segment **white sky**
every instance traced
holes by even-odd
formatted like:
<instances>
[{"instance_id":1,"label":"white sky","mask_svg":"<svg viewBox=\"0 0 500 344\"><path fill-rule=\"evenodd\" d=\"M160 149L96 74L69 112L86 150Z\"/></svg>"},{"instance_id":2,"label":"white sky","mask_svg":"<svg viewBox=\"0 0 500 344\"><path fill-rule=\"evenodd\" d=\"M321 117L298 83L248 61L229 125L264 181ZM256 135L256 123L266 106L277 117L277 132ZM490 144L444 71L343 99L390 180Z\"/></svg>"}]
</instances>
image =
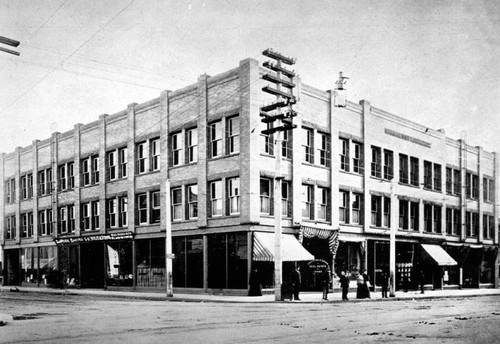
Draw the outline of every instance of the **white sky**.
<instances>
[{"instance_id":1,"label":"white sky","mask_svg":"<svg viewBox=\"0 0 500 344\"><path fill-rule=\"evenodd\" d=\"M373 106L436 129L444 128L448 136L457 139L465 129L469 145L482 145L487 150L500 152L500 54L500 3L496 0L469 0L362 1L342 0L314 1L296 0L274 1L257 0L235 1L211 0L180 1L154 0L44 0L0 0L0 35L20 41L20 58L0 51L0 152L12 152L16 146L28 146L35 139L46 140L54 130L62 132L72 129L74 124L94 121L103 113L114 114L133 102L140 103L159 96L161 90L174 90L196 82L200 74L214 75L238 66L240 60L250 57L263 61L262 50L272 48L298 60L294 68L306 84L325 90L334 88L339 71L350 77L347 86L350 101L369 100Z\"/></svg>"}]
</instances>

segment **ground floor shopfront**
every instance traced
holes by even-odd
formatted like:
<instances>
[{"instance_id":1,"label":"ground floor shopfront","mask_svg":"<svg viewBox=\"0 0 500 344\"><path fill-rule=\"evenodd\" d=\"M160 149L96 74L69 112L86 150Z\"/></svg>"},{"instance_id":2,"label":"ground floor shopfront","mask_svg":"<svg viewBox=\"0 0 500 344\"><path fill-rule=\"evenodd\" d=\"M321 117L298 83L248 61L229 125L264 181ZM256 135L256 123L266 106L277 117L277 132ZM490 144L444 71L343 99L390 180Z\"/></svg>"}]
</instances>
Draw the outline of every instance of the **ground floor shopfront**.
<instances>
[{"instance_id":1,"label":"ground floor shopfront","mask_svg":"<svg viewBox=\"0 0 500 344\"><path fill-rule=\"evenodd\" d=\"M96 288L128 288L163 291L166 287L166 275L165 237L160 233L146 237L135 236L129 232L116 235L99 235L68 239L57 239L53 242L27 247L4 247L3 285L48 286L58 279L65 287ZM234 292L242 294L247 291L250 271L257 269L263 288L274 288L274 232L237 231L197 235L174 236L172 240L173 255L173 284L176 291L191 290L195 292ZM366 270L374 286L379 286L381 273L389 270L389 241L384 239L367 239L361 236L347 236L335 231L316 231L311 235L284 234L282 239L283 261L283 282L287 283L295 266L300 266L302 273L302 290L321 290L321 285L319 264L333 272L334 280L345 270L353 282L362 270ZM498 249L494 246L455 244L430 244L432 249L419 242L396 241L396 290L417 289L422 277L426 288L481 287L491 287L494 283Z\"/></svg>"}]
</instances>

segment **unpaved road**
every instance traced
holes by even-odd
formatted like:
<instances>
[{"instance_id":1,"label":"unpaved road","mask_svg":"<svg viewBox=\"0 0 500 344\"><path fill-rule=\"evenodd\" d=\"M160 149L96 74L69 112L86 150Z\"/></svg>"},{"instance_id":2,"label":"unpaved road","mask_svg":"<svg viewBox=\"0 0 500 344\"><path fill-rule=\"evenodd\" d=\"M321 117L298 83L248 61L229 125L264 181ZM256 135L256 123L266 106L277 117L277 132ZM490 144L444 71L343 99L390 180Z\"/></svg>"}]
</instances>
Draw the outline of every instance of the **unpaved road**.
<instances>
[{"instance_id":1,"label":"unpaved road","mask_svg":"<svg viewBox=\"0 0 500 344\"><path fill-rule=\"evenodd\" d=\"M314 304L288 303L224 303L152 301L81 296L0 292L0 312L12 315L15 320L0 328L0 343L225 343L446 343L500 343L500 297L494 296L408 301L372 301Z\"/></svg>"}]
</instances>

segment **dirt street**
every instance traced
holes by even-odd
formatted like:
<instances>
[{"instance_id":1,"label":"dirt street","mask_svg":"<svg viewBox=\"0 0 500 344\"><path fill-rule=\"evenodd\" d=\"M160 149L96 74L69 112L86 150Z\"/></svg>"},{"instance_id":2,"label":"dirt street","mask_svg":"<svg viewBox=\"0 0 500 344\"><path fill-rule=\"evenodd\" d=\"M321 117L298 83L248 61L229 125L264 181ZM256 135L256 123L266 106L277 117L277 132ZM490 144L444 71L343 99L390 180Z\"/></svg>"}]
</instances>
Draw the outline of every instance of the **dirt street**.
<instances>
[{"instance_id":1,"label":"dirt street","mask_svg":"<svg viewBox=\"0 0 500 344\"><path fill-rule=\"evenodd\" d=\"M498 343L500 339L500 297L492 296L426 300L345 302L308 304L302 303L223 303L128 300L99 297L0 292L0 312L12 315L15 319L0 329L0 343L221 343L381 343Z\"/></svg>"}]
</instances>

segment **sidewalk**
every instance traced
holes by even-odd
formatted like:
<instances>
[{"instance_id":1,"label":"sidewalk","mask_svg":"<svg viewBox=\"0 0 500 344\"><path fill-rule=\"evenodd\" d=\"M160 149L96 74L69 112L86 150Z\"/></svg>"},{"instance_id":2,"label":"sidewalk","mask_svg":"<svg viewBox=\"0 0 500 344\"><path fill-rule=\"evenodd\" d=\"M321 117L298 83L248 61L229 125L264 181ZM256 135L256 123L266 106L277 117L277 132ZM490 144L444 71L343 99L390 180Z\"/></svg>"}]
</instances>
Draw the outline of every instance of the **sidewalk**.
<instances>
[{"instance_id":1,"label":"sidewalk","mask_svg":"<svg viewBox=\"0 0 500 344\"><path fill-rule=\"evenodd\" d=\"M9 293L16 288L21 292L70 295L111 297L123 299L136 299L166 301L191 302L210 302L233 303L276 303L274 294L268 294L257 297L202 294L176 294L175 292L173 297L166 297L165 293L134 291L112 291L96 289L59 289L9 286L0 286L0 293ZM500 296L500 289L464 289L442 290L428 290L423 294L414 290L406 292L401 291L397 291L395 297L391 297L383 300L380 292L371 292L371 299L367 299L357 300L355 290L351 289L348 295L350 302L359 302L380 301L385 302L393 300L431 299L465 297L474 297L494 295ZM327 301L322 300L322 292L300 292L301 301L294 301L286 300L282 302L291 303L323 303L342 302L340 291L335 290L335 293L329 293Z\"/></svg>"}]
</instances>

